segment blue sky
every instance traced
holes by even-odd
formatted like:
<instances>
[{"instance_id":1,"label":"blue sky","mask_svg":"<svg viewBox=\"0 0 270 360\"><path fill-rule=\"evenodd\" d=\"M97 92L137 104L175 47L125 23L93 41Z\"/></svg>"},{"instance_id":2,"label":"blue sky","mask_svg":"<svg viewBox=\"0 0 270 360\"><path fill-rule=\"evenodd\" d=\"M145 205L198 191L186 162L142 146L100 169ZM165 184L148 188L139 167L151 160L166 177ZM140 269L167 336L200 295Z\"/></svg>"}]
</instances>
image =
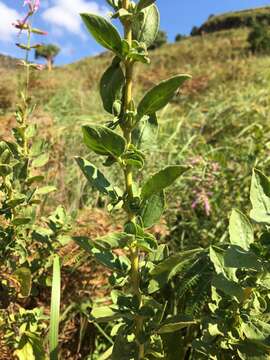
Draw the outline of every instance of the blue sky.
<instances>
[{"instance_id":1,"label":"blue sky","mask_svg":"<svg viewBox=\"0 0 270 360\"><path fill-rule=\"evenodd\" d=\"M87 34L78 16L78 12L93 12L105 15L109 9L105 0L41 0L42 7L35 16L34 25L48 31L48 36L35 38L36 42L54 43L60 46L62 50L56 61L57 64L63 64L75 61L83 57L97 54L102 50ZM173 41L176 33L188 34L194 25L199 26L207 19L210 14L215 14L248 8L268 5L270 1L260 0L156 0L161 13L161 28L168 33L169 41ZM0 0L0 53L21 57L21 51L14 45L18 40L16 32L12 28L11 24L14 20L22 18L26 11L22 5L24 0Z\"/></svg>"}]
</instances>

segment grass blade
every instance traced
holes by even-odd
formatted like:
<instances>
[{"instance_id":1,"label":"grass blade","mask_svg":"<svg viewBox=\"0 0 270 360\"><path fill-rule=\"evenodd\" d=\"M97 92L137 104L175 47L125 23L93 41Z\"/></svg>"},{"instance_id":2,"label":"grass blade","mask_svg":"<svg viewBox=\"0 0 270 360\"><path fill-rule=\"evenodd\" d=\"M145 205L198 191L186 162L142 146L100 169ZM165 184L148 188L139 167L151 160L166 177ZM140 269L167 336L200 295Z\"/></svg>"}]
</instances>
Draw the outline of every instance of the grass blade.
<instances>
[{"instance_id":1,"label":"grass blade","mask_svg":"<svg viewBox=\"0 0 270 360\"><path fill-rule=\"evenodd\" d=\"M52 285L51 300L50 323L49 340L50 356L50 360L58 360L58 338L59 328L60 306L60 301L61 283L60 260L58 256L55 256L53 264L53 274Z\"/></svg>"}]
</instances>

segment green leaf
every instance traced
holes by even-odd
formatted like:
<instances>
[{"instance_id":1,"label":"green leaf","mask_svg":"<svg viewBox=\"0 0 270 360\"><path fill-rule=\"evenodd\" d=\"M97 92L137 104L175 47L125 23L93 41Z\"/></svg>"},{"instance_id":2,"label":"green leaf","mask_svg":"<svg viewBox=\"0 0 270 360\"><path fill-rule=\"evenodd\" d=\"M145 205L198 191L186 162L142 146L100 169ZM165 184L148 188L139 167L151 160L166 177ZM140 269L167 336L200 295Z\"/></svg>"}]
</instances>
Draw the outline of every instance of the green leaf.
<instances>
[{"instance_id":1,"label":"green leaf","mask_svg":"<svg viewBox=\"0 0 270 360\"><path fill-rule=\"evenodd\" d=\"M48 194L57 190L58 189L54 186L43 186L45 187L38 188L35 193L35 194L40 195L44 195Z\"/></svg>"},{"instance_id":2,"label":"green leaf","mask_svg":"<svg viewBox=\"0 0 270 360\"><path fill-rule=\"evenodd\" d=\"M112 270L117 272L126 274L129 269L130 269L130 261L127 256L123 255L122 256L118 256L111 252L112 251L101 250L93 247L92 252L92 256L93 254L96 260L96 261L107 267Z\"/></svg>"},{"instance_id":3,"label":"green leaf","mask_svg":"<svg viewBox=\"0 0 270 360\"><path fill-rule=\"evenodd\" d=\"M240 303L244 298L244 292L241 286L233 281L229 280L221 273L213 276L212 282L212 286L213 286L224 293L232 297L236 297Z\"/></svg>"},{"instance_id":4,"label":"green leaf","mask_svg":"<svg viewBox=\"0 0 270 360\"><path fill-rule=\"evenodd\" d=\"M269 340L270 336L270 324L255 318L251 318L248 322L242 322L241 327L242 330L248 339L252 341L259 341L264 342Z\"/></svg>"},{"instance_id":5,"label":"green leaf","mask_svg":"<svg viewBox=\"0 0 270 360\"><path fill-rule=\"evenodd\" d=\"M142 206L141 216L143 221L143 223L146 228L151 227L158 222L164 211L165 205L165 198L164 193L162 190L160 193L154 194L144 201L144 202Z\"/></svg>"},{"instance_id":6,"label":"green leaf","mask_svg":"<svg viewBox=\"0 0 270 360\"><path fill-rule=\"evenodd\" d=\"M137 11L140 11L145 8L153 4L156 0L140 0L138 3L136 9L137 7Z\"/></svg>"},{"instance_id":7,"label":"green leaf","mask_svg":"<svg viewBox=\"0 0 270 360\"><path fill-rule=\"evenodd\" d=\"M145 7L138 15L134 20L132 26L133 35L134 39L139 42L144 43L148 47L153 43L156 38L159 29L160 23L160 17L159 12L155 4Z\"/></svg>"},{"instance_id":8,"label":"green leaf","mask_svg":"<svg viewBox=\"0 0 270 360\"><path fill-rule=\"evenodd\" d=\"M115 320L121 317L121 316L118 311L119 310L118 307L114 306L103 306L101 307L94 307L91 312L91 318L96 322L107 322Z\"/></svg>"},{"instance_id":9,"label":"green leaf","mask_svg":"<svg viewBox=\"0 0 270 360\"><path fill-rule=\"evenodd\" d=\"M238 210L234 209L230 217L229 228L230 238L230 242L235 245L237 245L241 247L246 250L248 250L251 243L255 242L254 241L253 227L247 217Z\"/></svg>"},{"instance_id":10,"label":"green leaf","mask_svg":"<svg viewBox=\"0 0 270 360\"><path fill-rule=\"evenodd\" d=\"M36 357L35 359L33 348L31 343L27 341L27 342L24 343L24 345L20 345L19 347L14 353L19 359L20 360L36 360Z\"/></svg>"},{"instance_id":11,"label":"green leaf","mask_svg":"<svg viewBox=\"0 0 270 360\"><path fill-rule=\"evenodd\" d=\"M81 15L82 19L88 30L99 44L108 49L116 53L117 54L121 54L122 48L122 40L116 28L108 21L103 17L93 14L82 13Z\"/></svg>"},{"instance_id":12,"label":"green leaf","mask_svg":"<svg viewBox=\"0 0 270 360\"><path fill-rule=\"evenodd\" d=\"M42 154L33 160L32 165L32 166L37 168L45 166L48 163L49 159L49 154L47 153L43 153L45 154Z\"/></svg>"},{"instance_id":13,"label":"green leaf","mask_svg":"<svg viewBox=\"0 0 270 360\"><path fill-rule=\"evenodd\" d=\"M122 100L122 90L124 86L125 82L125 77L121 67L119 63L114 60L110 67L106 70L101 79L100 86L100 92L103 103L103 106L106 111L112 114L114 113L113 107L116 100Z\"/></svg>"},{"instance_id":14,"label":"green leaf","mask_svg":"<svg viewBox=\"0 0 270 360\"><path fill-rule=\"evenodd\" d=\"M130 268L130 263L129 259L125 256L124 255L120 256L115 255L111 250L107 250L102 248L94 247L99 245L90 240L86 237L73 237L72 239L82 248L87 252L93 256L96 260L98 262L112 270L118 272L122 273L126 273Z\"/></svg>"},{"instance_id":15,"label":"green leaf","mask_svg":"<svg viewBox=\"0 0 270 360\"><path fill-rule=\"evenodd\" d=\"M236 281L237 279L236 274L235 276L236 271L235 269L227 268L226 269L224 257L225 255L225 251L221 249L211 246L210 247L209 254L211 262L213 263L216 273L219 274L221 273L226 277L231 280Z\"/></svg>"},{"instance_id":16,"label":"green leaf","mask_svg":"<svg viewBox=\"0 0 270 360\"><path fill-rule=\"evenodd\" d=\"M60 310L60 306L61 284L61 279L60 260L58 256L55 256L53 264L53 274L52 285L51 298L50 319L49 340L50 356L50 360L58 360L58 340L59 332Z\"/></svg>"},{"instance_id":17,"label":"green leaf","mask_svg":"<svg viewBox=\"0 0 270 360\"><path fill-rule=\"evenodd\" d=\"M137 125L135 129L133 129L132 134L132 140L135 145L139 148L145 148L152 147L152 146L155 141L157 137L158 131L158 123L156 114L153 114L149 116L143 116L139 123Z\"/></svg>"},{"instance_id":18,"label":"green leaf","mask_svg":"<svg viewBox=\"0 0 270 360\"><path fill-rule=\"evenodd\" d=\"M166 273L168 279L171 279L174 275L178 273L180 268L182 268L182 267L186 260L187 262L202 250L198 248L199 249L196 249L184 251L178 254L173 255L161 262L156 266L154 268L150 273L153 276L162 275L160 274Z\"/></svg>"},{"instance_id":19,"label":"green leaf","mask_svg":"<svg viewBox=\"0 0 270 360\"><path fill-rule=\"evenodd\" d=\"M168 319L164 322L161 325L161 326L158 331L159 334L170 333L177 331L178 331L191 325L192 325L196 324L196 320L195 322L192 317L187 315L178 315Z\"/></svg>"},{"instance_id":20,"label":"green leaf","mask_svg":"<svg viewBox=\"0 0 270 360\"><path fill-rule=\"evenodd\" d=\"M251 251L247 251L235 245L236 246L230 246L225 253L224 258L224 262L226 267L241 269L241 268L246 269L256 270L260 271L262 268L262 266L260 262L258 257Z\"/></svg>"},{"instance_id":21,"label":"green leaf","mask_svg":"<svg viewBox=\"0 0 270 360\"><path fill-rule=\"evenodd\" d=\"M77 244L78 245L87 252L92 255L92 250L94 246L93 240L92 242L88 237L78 236L74 236L76 237L72 237L73 241L75 241Z\"/></svg>"},{"instance_id":22,"label":"green leaf","mask_svg":"<svg viewBox=\"0 0 270 360\"><path fill-rule=\"evenodd\" d=\"M18 349L14 352L14 356L15 354L19 359L20 360L45 360L45 352L40 338L34 334L29 332L30 331L25 331L21 339L20 340Z\"/></svg>"},{"instance_id":23,"label":"green leaf","mask_svg":"<svg viewBox=\"0 0 270 360\"><path fill-rule=\"evenodd\" d=\"M106 0L108 4L114 8L114 10L117 10L118 8L118 0Z\"/></svg>"},{"instance_id":24,"label":"green leaf","mask_svg":"<svg viewBox=\"0 0 270 360\"><path fill-rule=\"evenodd\" d=\"M262 275L258 281L258 284L264 287L269 290L270 290L270 273L267 273L263 275L263 277Z\"/></svg>"},{"instance_id":25,"label":"green leaf","mask_svg":"<svg viewBox=\"0 0 270 360\"><path fill-rule=\"evenodd\" d=\"M136 343L133 339L129 339L125 334L119 333L116 338L115 341L113 349L112 358L110 359L115 360L128 360L137 359L138 357L138 348Z\"/></svg>"},{"instance_id":26,"label":"green leaf","mask_svg":"<svg viewBox=\"0 0 270 360\"><path fill-rule=\"evenodd\" d=\"M142 169L144 165L145 156L144 155L141 151L137 150L135 147L129 149L123 154L121 158L124 160L127 165L130 165L140 169Z\"/></svg>"},{"instance_id":27,"label":"green leaf","mask_svg":"<svg viewBox=\"0 0 270 360\"><path fill-rule=\"evenodd\" d=\"M17 206L21 204L26 200L26 196L24 194L16 193L14 195L13 193L13 198L8 201L7 200L7 205L11 208L15 208Z\"/></svg>"},{"instance_id":28,"label":"green leaf","mask_svg":"<svg viewBox=\"0 0 270 360\"><path fill-rule=\"evenodd\" d=\"M252 205L252 209L250 213L250 216L254 221L259 223L270 224L270 182L268 178L260 171L256 169L254 169L251 183L250 198Z\"/></svg>"},{"instance_id":29,"label":"green leaf","mask_svg":"<svg viewBox=\"0 0 270 360\"><path fill-rule=\"evenodd\" d=\"M119 157L124 153L126 145L125 139L112 130L104 126L93 125L91 126L83 126L82 129L85 143L88 148L96 153L100 155L104 155L108 156Z\"/></svg>"},{"instance_id":30,"label":"green leaf","mask_svg":"<svg viewBox=\"0 0 270 360\"><path fill-rule=\"evenodd\" d=\"M31 124L33 125L29 125L26 129L25 132L25 136L27 139L31 139L32 138L36 135L37 131L37 125L35 124Z\"/></svg>"},{"instance_id":31,"label":"green leaf","mask_svg":"<svg viewBox=\"0 0 270 360\"><path fill-rule=\"evenodd\" d=\"M158 246L156 238L151 234L149 234L145 233L143 238L138 238L137 241L137 247L147 252L151 252L157 249Z\"/></svg>"},{"instance_id":32,"label":"green leaf","mask_svg":"<svg viewBox=\"0 0 270 360\"><path fill-rule=\"evenodd\" d=\"M164 360L164 355L163 342L161 336L157 334L154 335L153 334L145 345L145 351L147 360L148 359L162 359Z\"/></svg>"},{"instance_id":33,"label":"green leaf","mask_svg":"<svg viewBox=\"0 0 270 360\"><path fill-rule=\"evenodd\" d=\"M30 221L31 223L31 218L27 217L28 218L14 218L12 222L14 224L12 225L18 226L25 225L29 223Z\"/></svg>"},{"instance_id":34,"label":"green leaf","mask_svg":"<svg viewBox=\"0 0 270 360\"><path fill-rule=\"evenodd\" d=\"M185 166L176 165L174 166L169 166L165 168L157 173L151 176L142 187L141 195L143 199L147 199L151 197L153 194L157 194L169 186L179 177L185 172L189 169L189 168Z\"/></svg>"},{"instance_id":35,"label":"green leaf","mask_svg":"<svg viewBox=\"0 0 270 360\"><path fill-rule=\"evenodd\" d=\"M27 297L29 296L31 292L32 282L32 275L30 269L26 268L27 267L23 267L16 270L13 275L16 277L20 284L20 295L23 297Z\"/></svg>"},{"instance_id":36,"label":"green leaf","mask_svg":"<svg viewBox=\"0 0 270 360\"><path fill-rule=\"evenodd\" d=\"M150 274L152 278L150 282L148 290L152 293L158 290L168 283L168 282L184 268L192 262L195 261L196 255L203 251L200 249L194 249L192 250L188 250L171 256L162 261L151 270Z\"/></svg>"},{"instance_id":37,"label":"green leaf","mask_svg":"<svg viewBox=\"0 0 270 360\"><path fill-rule=\"evenodd\" d=\"M114 232L116 233L111 233L99 238L95 239L94 244L97 246L101 246L106 248L107 249L117 249L125 247L127 245L128 241L132 236L123 232Z\"/></svg>"},{"instance_id":38,"label":"green leaf","mask_svg":"<svg viewBox=\"0 0 270 360\"><path fill-rule=\"evenodd\" d=\"M42 175L35 175L37 176L32 176L27 179L27 184L30 185L36 182L40 182L44 180L44 176Z\"/></svg>"},{"instance_id":39,"label":"green leaf","mask_svg":"<svg viewBox=\"0 0 270 360\"><path fill-rule=\"evenodd\" d=\"M12 154L9 148L7 148L1 153L0 158L0 163L5 164L9 164L11 159Z\"/></svg>"},{"instance_id":40,"label":"green leaf","mask_svg":"<svg viewBox=\"0 0 270 360\"><path fill-rule=\"evenodd\" d=\"M182 337L178 335L180 334L178 333L165 333L167 334L162 334L163 348L164 346L165 355L164 359L169 360L184 359L186 355L186 349L185 344Z\"/></svg>"},{"instance_id":41,"label":"green leaf","mask_svg":"<svg viewBox=\"0 0 270 360\"><path fill-rule=\"evenodd\" d=\"M113 346L112 346L106 350L103 354L99 356L99 360L107 360L111 357L113 349Z\"/></svg>"},{"instance_id":42,"label":"green leaf","mask_svg":"<svg viewBox=\"0 0 270 360\"><path fill-rule=\"evenodd\" d=\"M8 165L4 164L0 164L0 176L3 176L4 177L8 175L12 172L12 167Z\"/></svg>"},{"instance_id":43,"label":"green leaf","mask_svg":"<svg viewBox=\"0 0 270 360\"><path fill-rule=\"evenodd\" d=\"M40 360L44 360L46 359L45 350L44 352L43 342L41 338L35 334L28 331L26 331L25 334L28 338L29 341L31 342L34 354L35 360L39 359Z\"/></svg>"},{"instance_id":44,"label":"green leaf","mask_svg":"<svg viewBox=\"0 0 270 360\"><path fill-rule=\"evenodd\" d=\"M265 360L269 357L269 353L267 349L259 348L258 343L259 342L252 342L244 341L237 345L237 352L241 360Z\"/></svg>"},{"instance_id":45,"label":"green leaf","mask_svg":"<svg viewBox=\"0 0 270 360\"><path fill-rule=\"evenodd\" d=\"M138 118L140 119L144 115L150 115L155 113L161 109L165 106L171 101L179 87L187 80L191 78L189 75L184 74L180 74L162 82L148 91L140 102L138 106Z\"/></svg>"},{"instance_id":46,"label":"green leaf","mask_svg":"<svg viewBox=\"0 0 270 360\"><path fill-rule=\"evenodd\" d=\"M90 183L93 186L99 191L103 194L107 195L114 201L116 201L118 197L116 192L110 183L104 175L92 164L83 158L77 157L75 159L78 165L87 179Z\"/></svg>"}]
</instances>

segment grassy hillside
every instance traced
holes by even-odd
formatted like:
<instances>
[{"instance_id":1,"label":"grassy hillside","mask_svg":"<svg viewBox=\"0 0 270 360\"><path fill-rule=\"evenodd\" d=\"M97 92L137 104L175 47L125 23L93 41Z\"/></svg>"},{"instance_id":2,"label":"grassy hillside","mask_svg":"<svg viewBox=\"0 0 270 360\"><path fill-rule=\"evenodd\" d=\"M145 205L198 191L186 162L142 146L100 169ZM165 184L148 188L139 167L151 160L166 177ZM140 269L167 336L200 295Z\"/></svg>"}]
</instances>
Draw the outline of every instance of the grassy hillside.
<instances>
[{"instance_id":1,"label":"grassy hillside","mask_svg":"<svg viewBox=\"0 0 270 360\"><path fill-rule=\"evenodd\" d=\"M177 73L189 73L194 77L169 106L160 113L160 127L155 147L155 153L149 164L152 171L166 163L184 163L193 164L194 169L178 185L177 189L172 189L174 204L173 216L168 216L170 224L175 222L177 238L180 232L183 241L189 242L199 235L202 242L223 236L229 211L233 206L244 207L248 199L249 176L254 165L268 169L267 140L269 130L268 111L269 103L270 57L251 57L246 40L248 33L247 29L239 29L210 34L204 37L190 37L176 44L168 45L152 53L152 61L147 70L140 71L140 65L136 71L137 82L141 85L137 88L137 99L148 88L162 79ZM74 156L85 152L81 142L80 126L87 123L108 121L108 115L102 112L97 83L105 66L112 59L106 54L99 56L85 59L77 63L56 69L51 73L36 73L31 85L33 94L37 102L36 121L41 127L45 137L50 139L53 158L49 174L49 181L56 182L60 190L55 200L64 201L70 209L74 209L85 200L85 183L79 174L73 160ZM104 204L103 200L91 195L87 201L88 205ZM3 75L15 81L14 72L5 71ZM209 200L211 208L210 214L205 213L205 203ZM10 120L8 113L2 117L2 122ZM181 221L176 221L177 215L181 211ZM193 190L182 191L188 187ZM193 209L194 202L199 204Z\"/></svg>"},{"instance_id":2,"label":"grassy hillside","mask_svg":"<svg viewBox=\"0 0 270 360\"><path fill-rule=\"evenodd\" d=\"M270 174L270 124L269 120L270 92L270 57L250 55L247 43L248 29L242 29L222 31L199 37L190 37L176 44L167 45L151 53L152 61L148 68L137 66L136 71L136 98L140 99L143 92L160 80L177 73L189 73L194 77L164 110L159 113L160 126L156 141L151 143L151 156L146 167L150 173L169 164L187 164L192 166L192 170L186 173L168 193L172 207L167 211L161 224L153 229L159 236L160 241L168 243L171 249L177 250L199 245L205 246L227 238L227 218L232 208L237 207L245 212L249 210L249 187L252 168L255 166ZM81 141L81 125L87 123L105 123L110 117L102 110L97 83L104 69L111 59L107 53L99 56L85 59L74 64L56 69L52 72L36 72L31 81L32 95L37 105L32 121L38 125L41 136L49 142L50 161L46 169L46 183L57 186L58 190L43 206L44 212L63 202L76 221L74 233L80 235L101 236L108 229L116 229L118 221L109 221L105 214L106 200L89 188L72 158L76 155L82 155L96 163L95 157L87 152ZM86 299L90 301L97 296L107 296L107 273L92 263L85 261L86 257L71 244L61 250L65 259L62 270L65 286L63 297L64 306ZM0 137L8 138L14 121L13 112L16 102L16 87L22 80L20 69L0 69ZM81 334L76 307L66 321L60 343L65 347L63 358L73 360L80 357L71 346ZM90 327L85 353L87 352L96 332ZM120 176L117 172L108 175L112 180ZM71 274L68 267L71 263L77 268ZM121 218L121 214L115 213L114 219ZM43 302L48 306L49 295ZM98 272L99 278L92 279Z\"/></svg>"},{"instance_id":3,"label":"grassy hillside","mask_svg":"<svg viewBox=\"0 0 270 360\"><path fill-rule=\"evenodd\" d=\"M209 33L222 30L243 27L250 27L254 21L270 24L270 6L265 6L267 7L262 7L253 9L249 9L241 11L235 12L231 12L219 15L214 16L210 16L208 20L200 27L195 31L194 35L198 35L204 33Z\"/></svg>"}]
</instances>

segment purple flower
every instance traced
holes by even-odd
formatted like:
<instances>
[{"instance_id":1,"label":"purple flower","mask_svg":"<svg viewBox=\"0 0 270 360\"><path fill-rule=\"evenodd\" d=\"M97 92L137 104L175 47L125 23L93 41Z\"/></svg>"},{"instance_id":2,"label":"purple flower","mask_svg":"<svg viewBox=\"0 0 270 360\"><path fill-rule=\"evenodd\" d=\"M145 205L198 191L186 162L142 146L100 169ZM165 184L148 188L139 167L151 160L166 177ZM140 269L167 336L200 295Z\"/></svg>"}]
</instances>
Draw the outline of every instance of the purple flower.
<instances>
[{"instance_id":1,"label":"purple flower","mask_svg":"<svg viewBox=\"0 0 270 360\"><path fill-rule=\"evenodd\" d=\"M34 13L39 10L40 4L40 0L24 0L24 6L28 5L30 13Z\"/></svg>"}]
</instances>

